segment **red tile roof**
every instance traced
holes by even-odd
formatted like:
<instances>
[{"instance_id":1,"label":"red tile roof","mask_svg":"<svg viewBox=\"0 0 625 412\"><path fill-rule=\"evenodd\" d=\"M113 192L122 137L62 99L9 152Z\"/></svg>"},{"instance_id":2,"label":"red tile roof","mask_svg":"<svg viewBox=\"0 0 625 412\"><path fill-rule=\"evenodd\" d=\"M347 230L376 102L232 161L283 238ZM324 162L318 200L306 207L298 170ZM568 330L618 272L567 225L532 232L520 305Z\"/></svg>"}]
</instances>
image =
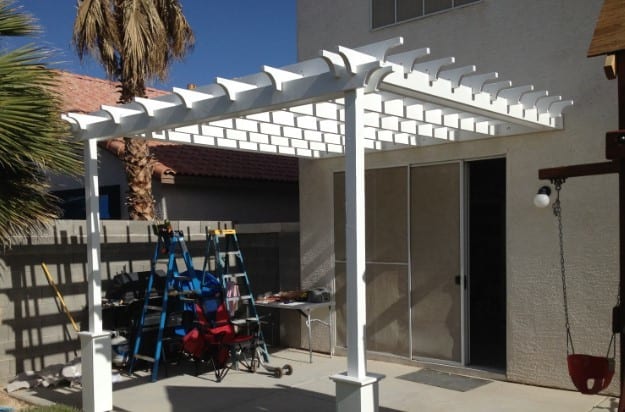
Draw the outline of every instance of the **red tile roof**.
<instances>
[{"instance_id":1,"label":"red tile roof","mask_svg":"<svg viewBox=\"0 0 625 412\"><path fill-rule=\"evenodd\" d=\"M149 141L151 151L157 160L154 169L154 176L159 178L165 175L197 176L295 182L298 180L298 166L297 159L288 157L192 146L165 142ZM61 79L62 111L67 112L81 112L86 113L98 110L102 104L115 105L118 98L117 82L66 72L59 72ZM103 147L119 157L123 154L124 145L122 139L113 139L103 143ZM147 88L148 98L168 93L159 89Z\"/></svg>"},{"instance_id":2,"label":"red tile roof","mask_svg":"<svg viewBox=\"0 0 625 412\"><path fill-rule=\"evenodd\" d=\"M157 160L154 170L154 175L160 177L164 175L201 176L294 182L298 181L298 168L297 159L287 157L264 154L218 149L168 143L154 142L149 142L151 151ZM124 147L123 139L113 139L106 142L106 149L121 157Z\"/></svg>"},{"instance_id":3,"label":"red tile roof","mask_svg":"<svg viewBox=\"0 0 625 412\"><path fill-rule=\"evenodd\" d=\"M118 87L119 83L108 80L95 78L88 76L62 71L58 71L62 104L62 110L65 112L78 112L87 113L99 110L102 104L110 105L114 105L118 103L119 93ZM148 87L146 90L148 97L155 97L161 95L168 94L165 91Z\"/></svg>"}]
</instances>

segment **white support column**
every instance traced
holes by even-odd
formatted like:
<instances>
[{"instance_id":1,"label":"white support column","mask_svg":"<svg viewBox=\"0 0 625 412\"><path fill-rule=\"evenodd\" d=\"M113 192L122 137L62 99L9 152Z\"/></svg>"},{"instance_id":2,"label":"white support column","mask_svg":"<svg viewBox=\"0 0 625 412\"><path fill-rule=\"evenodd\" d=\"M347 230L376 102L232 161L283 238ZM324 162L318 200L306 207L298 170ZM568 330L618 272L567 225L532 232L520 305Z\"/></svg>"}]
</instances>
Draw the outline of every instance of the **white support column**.
<instances>
[{"instance_id":1,"label":"white support column","mask_svg":"<svg viewBox=\"0 0 625 412\"><path fill-rule=\"evenodd\" d=\"M87 412L100 412L112 410L112 387L111 344L110 334L102 329L101 275L100 270L100 233L97 144L96 139L86 140L84 149L86 212L87 240L87 267L89 332L80 332L82 365L82 409Z\"/></svg>"},{"instance_id":2,"label":"white support column","mask_svg":"<svg viewBox=\"0 0 625 412\"><path fill-rule=\"evenodd\" d=\"M346 373L335 375L330 378L336 383L336 411L341 412L374 412L378 410L378 383L382 376L368 376L366 368L366 337L365 333L366 323L365 237L365 193L364 140L364 88L345 93L345 156L346 242L347 338L347 357L348 369Z\"/></svg>"},{"instance_id":3,"label":"white support column","mask_svg":"<svg viewBox=\"0 0 625 412\"><path fill-rule=\"evenodd\" d=\"M366 312L365 253L365 196L364 167L364 144L363 140L364 128L364 94L363 89L358 89L347 94L345 98L345 159L346 239L346 260L347 320L348 376L362 378L366 377L365 340Z\"/></svg>"}]
</instances>

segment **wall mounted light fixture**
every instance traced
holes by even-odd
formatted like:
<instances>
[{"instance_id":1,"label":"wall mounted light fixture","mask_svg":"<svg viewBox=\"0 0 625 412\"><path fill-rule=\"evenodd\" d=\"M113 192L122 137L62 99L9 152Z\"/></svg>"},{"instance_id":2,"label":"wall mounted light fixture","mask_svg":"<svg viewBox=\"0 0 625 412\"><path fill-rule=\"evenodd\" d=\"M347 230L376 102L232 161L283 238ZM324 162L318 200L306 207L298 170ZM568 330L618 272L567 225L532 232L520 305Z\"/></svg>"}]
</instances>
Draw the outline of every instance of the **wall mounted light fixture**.
<instances>
[{"instance_id":1,"label":"wall mounted light fixture","mask_svg":"<svg viewBox=\"0 0 625 412\"><path fill-rule=\"evenodd\" d=\"M539 188L539 189L533 200L535 206L539 208L544 208L550 205L550 198L551 190L549 186L543 186Z\"/></svg>"}]
</instances>

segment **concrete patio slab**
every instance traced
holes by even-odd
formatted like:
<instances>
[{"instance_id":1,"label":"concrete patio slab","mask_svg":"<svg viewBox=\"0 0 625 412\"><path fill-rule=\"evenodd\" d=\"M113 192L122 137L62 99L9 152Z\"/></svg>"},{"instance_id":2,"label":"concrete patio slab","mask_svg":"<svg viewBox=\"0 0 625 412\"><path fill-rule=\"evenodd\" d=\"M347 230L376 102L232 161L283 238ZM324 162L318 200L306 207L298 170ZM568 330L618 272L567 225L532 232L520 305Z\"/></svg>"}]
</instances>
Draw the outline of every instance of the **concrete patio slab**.
<instances>
[{"instance_id":1,"label":"concrete patio slab","mask_svg":"<svg viewBox=\"0 0 625 412\"><path fill-rule=\"evenodd\" d=\"M346 369L346 357L314 354L313 364L308 362L308 351L285 349L273 353L271 365L291 364L294 374L276 378L262 368L256 373L234 370L230 371L223 381L218 383L211 371L201 368L200 375L195 376L195 366L186 362L168 368L169 376L163 375L157 382L150 382L148 372L141 372L131 377L121 377L119 382L114 383L113 402L115 410L121 412L216 411L240 412L247 411L280 411L315 412L335 410L335 386L329 377ZM490 381L478 387L461 391L405 380L402 376L420 370L414 366L370 360L368 364L368 372L385 375L380 384L380 412L406 411L426 412L617 412L617 400L611 397L582 395L577 392L544 388L498 381ZM20 397L41 403L52 402L81 407L81 394L79 389L65 388L39 388L35 390L17 392Z\"/></svg>"}]
</instances>

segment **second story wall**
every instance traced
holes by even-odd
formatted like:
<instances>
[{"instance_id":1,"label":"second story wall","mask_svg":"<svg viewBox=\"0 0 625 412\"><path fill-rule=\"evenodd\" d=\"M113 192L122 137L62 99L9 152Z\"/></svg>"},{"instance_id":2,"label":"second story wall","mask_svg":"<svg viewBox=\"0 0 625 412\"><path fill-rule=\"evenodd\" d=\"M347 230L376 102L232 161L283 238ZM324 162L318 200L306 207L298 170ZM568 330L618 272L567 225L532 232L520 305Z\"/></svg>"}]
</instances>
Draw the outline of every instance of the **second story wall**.
<instances>
[{"instance_id":1,"label":"second story wall","mask_svg":"<svg viewBox=\"0 0 625 412\"><path fill-rule=\"evenodd\" d=\"M321 49L335 50L336 45L352 47L400 36L404 38L405 50L430 46L432 58L455 56L457 66L476 64L478 72L498 71L501 80L512 79L518 84L534 84L537 90L546 88L553 92L575 99L579 105L580 94L571 97L572 86L578 87L582 97L587 88L602 87L597 92L608 98L611 107L615 101L615 86L604 81L602 70L603 58L586 59L586 54L602 2L581 0L524 1L506 0L484 0L462 7L376 29L371 28L371 0L319 0L314 2L299 0L297 12L298 26L298 56L300 60L317 56Z\"/></svg>"}]
</instances>

